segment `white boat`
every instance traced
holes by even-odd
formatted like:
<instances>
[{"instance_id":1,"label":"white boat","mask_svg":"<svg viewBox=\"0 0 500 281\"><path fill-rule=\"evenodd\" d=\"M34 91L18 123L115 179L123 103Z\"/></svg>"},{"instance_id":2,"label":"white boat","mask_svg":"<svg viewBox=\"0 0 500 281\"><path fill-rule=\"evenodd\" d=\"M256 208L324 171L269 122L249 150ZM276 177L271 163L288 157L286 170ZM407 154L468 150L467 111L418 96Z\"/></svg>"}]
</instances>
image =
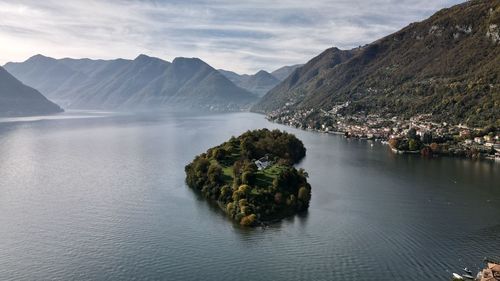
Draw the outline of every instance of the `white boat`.
<instances>
[{"instance_id":1,"label":"white boat","mask_svg":"<svg viewBox=\"0 0 500 281\"><path fill-rule=\"evenodd\" d=\"M460 275L456 273L453 273L453 276L454 280L464 280L464 278Z\"/></svg>"},{"instance_id":2,"label":"white boat","mask_svg":"<svg viewBox=\"0 0 500 281\"><path fill-rule=\"evenodd\" d=\"M475 279L472 275L468 274L465 274L461 276L464 277L464 278L472 280Z\"/></svg>"}]
</instances>

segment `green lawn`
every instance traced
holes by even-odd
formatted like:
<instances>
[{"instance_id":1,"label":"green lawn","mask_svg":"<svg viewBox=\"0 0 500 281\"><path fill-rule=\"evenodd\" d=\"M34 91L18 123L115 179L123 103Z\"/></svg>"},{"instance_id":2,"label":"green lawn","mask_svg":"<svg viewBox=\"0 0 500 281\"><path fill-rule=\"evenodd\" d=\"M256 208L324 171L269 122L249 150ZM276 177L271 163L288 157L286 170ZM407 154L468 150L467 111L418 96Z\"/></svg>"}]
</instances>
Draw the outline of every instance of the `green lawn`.
<instances>
[{"instance_id":1,"label":"green lawn","mask_svg":"<svg viewBox=\"0 0 500 281\"><path fill-rule=\"evenodd\" d=\"M266 188L272 185L274 178L276 178L285 167L281 165L275 164L263 170L259 171L255 174L256 178L255 185L259 187Z\"/></svg>"},{"instance_id":2,"label":"green lawn","mask_svg":"<svg viewBox=\"0 0 500 281\"><path fill-rule=\"evenodd\" d=\"M273 181L286 167L278 164L274 164L263 170L255 172L255 181L254 186L256 187L252 189L251 193L256 195L260 194L260 189L267 189L271 186ZM224 180L227 184L231 185L233 180L233 170L232 166L225 166L224 163L217 162L216 160L212 159L211 162L214 163L218 163L222 166ZM231 161L239 159L240 155L239 153L233 153L229 159L226 159L226 161L230 160Z\"/></svg>"}]
</instances>

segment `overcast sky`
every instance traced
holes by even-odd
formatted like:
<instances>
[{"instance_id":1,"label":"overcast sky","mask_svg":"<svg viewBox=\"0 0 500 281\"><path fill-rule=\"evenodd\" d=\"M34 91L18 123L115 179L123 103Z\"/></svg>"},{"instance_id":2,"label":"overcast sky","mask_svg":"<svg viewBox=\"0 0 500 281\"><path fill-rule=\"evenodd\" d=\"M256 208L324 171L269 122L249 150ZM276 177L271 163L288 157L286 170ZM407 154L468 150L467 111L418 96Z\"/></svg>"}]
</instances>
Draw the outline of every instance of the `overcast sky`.
<instances>
[{"instance_id":1,"label":"overcast sky","mask_svg":"<svg viewBox=\"0 0 500 281\"><path fill-rule=\"evenodd\" d=\"M142 53L171 61L175 56L199 57L216 68L222 68L242 73L253 73L260 69L271 71L281 66L306 62L328 47L350 48L368 43L396 31L412 22L423 20L440 9L459 3L464 0L254 0L250 1L236 0L196 0L148 1L110 0L106 1L84 0L0 0L0 65L10 61L22 61L38 53L58 58L67 57L80 58L84 57L109 59L118 57L133 58Z\"/></svg>"}]
</instances>

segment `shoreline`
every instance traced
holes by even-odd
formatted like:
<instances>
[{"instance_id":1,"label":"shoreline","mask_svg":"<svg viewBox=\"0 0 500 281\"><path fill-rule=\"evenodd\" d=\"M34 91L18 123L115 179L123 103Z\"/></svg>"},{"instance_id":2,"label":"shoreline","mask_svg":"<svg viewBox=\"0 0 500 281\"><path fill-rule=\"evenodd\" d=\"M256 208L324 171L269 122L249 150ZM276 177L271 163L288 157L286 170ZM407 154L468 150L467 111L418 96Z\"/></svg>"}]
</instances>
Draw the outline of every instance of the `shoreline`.
<instances>
[{"instance_id":1,"label":"shoreline","mask_svg":"<svg viewBox=\"0 0 500 281\"><path fill-rule=\"evenodd\" d=\"M405 154L412 155L422 154L422 150L429 147L429 145L424 146L423 148L415 151L405 150L399 150L394 148L388 143L389 139L385 138L367 137L361 137L353 135L350 137L349 132L337 131L324 131L316 129L310 128L302 128L281 123L271 119L265 113L253 112L251 113L263 114L266 120L272 123L279 124L284 126L306 131L323 134L334 135L341 135L349 139L356 139L366 141L380 141L383 145L388 145L391 151L392 152L397 155L401 155ZM470 157L463 155L454 154L438 152L433 152L427 158L445 157L466 159L475 161L480 160L492 161L492 162L500 164L500 157L493 155L484 155L478 154L478 156Z\"/></svg>"}]
</instances>

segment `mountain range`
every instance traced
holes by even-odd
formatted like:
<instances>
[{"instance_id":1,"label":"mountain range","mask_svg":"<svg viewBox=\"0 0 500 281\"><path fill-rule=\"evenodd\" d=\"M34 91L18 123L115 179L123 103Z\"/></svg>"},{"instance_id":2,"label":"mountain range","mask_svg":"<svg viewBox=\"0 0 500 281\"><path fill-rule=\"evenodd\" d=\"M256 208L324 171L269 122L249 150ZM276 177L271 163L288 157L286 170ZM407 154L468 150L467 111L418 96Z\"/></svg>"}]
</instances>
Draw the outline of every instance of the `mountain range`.
<instances>
[{"instance_id":1,"label":"mountain range","mask_svg":"<svg viewBox=\"0 0 500 281\"><path fill-rule=\"evenodd\" d=\"M285 66L276 70L271 73L261 70L256 73L252 75L246 74L241 75L234 72L221 69L218 70L227 78L235 84L240 87L258 95L260 97L264 96L267 92L273 88L281 82L297 68L302 65L294 65L292 66Z\"/></svg>"},{"instance_id":2,"label":"mountain range","mask_svg":"<svg viewBox=\"0 0 500 281\"><path fill-rule=\"evenodd\" d=\"M76 59L58 59L37 55L21 63L7 63L1 71L3 81L0 85L3 102L2 114L22 114L21 104L26 104L26 112L38 112L28 99L36 100L44 111L60 111L57 106L45 99L43 95L66 108L127 110L132 109L148 109L172 107L226 111L251 109L256 112L267 113L284 109L291 111L315 109L330 110L340 104L349 104L340 109L339 114L374 114L407 118L422 114L430 114L434 120L457 124L461 123L473 126L500 125L500 0L472 0L440 11L422 22L413 23L399 31L364 46L348 50L333 48L327 49L304 65L285 66L271 73L262 70L252 75L241 75L227 70L216 70L198 58L176 58L171 62L143 55L131 60L124 59L106 60Z\"/></svg>"},{"instance_id":3,"label":"mountain range","mask_svg":"<svg viewBox=\"0 0 500 281\"><path fill-rule=\"evenodd\" d=\"M5 68L11 73L26 84L38 89L50 99L56 102L65 108L92 109L111 109L115 110L160 108L169 107L217 110L221 111L246 109L258 99L256 95L235 85L222 74L198 58L175 58L171 63L157 58L141 55L133 60L119 59L111 60L67 59L56 59L40 55L36 55L21 63L6 63Z\"/></svg>"},{"instance_id":4,"label":"mountain range","mask_svg":"<svg viewBox=\"0 0 500 281\"><path fill-rule=\"evenodd\" d=\"M39 115L57 113L63 110L57 105L53 103L46 98L38 91L30 87L25 85L9 73L2 67L0 67L0 116L18 116Z\"/></svg>"},{"instance_id":5,"label":"mountain range","mask_svg":"<svg viewBox=\"0 0 500 281\"><path fill-rule=\"evenodd\" d=\"M371 113L409 117L424 113L429 114L436 120L480 126L491 124L500 125L500 0L473 0L440 11L422 22L413 23L399 31L365 46L349 50L329 49L294 71L291 75L262 98L251 110L266 113L285 108L292 110L315 108L329 110L340 103L350 101L349 106L343 109L344 113Z\"/></svg>"}]
</instances>

